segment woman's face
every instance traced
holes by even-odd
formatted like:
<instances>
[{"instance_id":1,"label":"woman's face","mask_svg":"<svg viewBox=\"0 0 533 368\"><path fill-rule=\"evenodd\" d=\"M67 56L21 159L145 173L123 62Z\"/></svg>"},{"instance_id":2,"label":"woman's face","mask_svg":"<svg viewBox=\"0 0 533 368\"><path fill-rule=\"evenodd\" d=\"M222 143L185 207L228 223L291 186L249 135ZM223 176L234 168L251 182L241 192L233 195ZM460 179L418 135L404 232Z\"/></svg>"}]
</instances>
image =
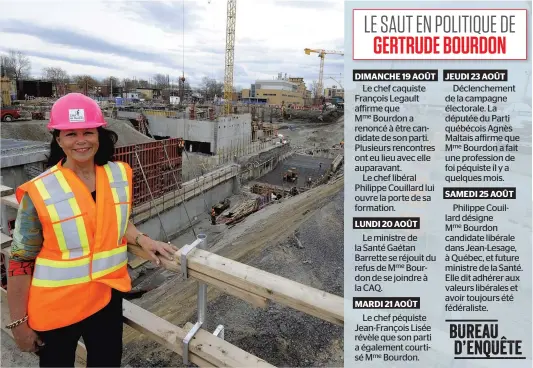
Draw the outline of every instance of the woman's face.
<instances>
[{"instance_id":1,"label":"woman's face","mask_svg":"<svg viewBox=\"0 0 533 368\"><path fill-rule=\"evenodd\" d=\"M99 143L98 132L96 128L91 129L86 129L66 130L60 131L57 141L59 145L63 150L67 156L67 160L74 161L82 163L93 160L96 153L99 147Z\"/></svg>"}]
</instances>

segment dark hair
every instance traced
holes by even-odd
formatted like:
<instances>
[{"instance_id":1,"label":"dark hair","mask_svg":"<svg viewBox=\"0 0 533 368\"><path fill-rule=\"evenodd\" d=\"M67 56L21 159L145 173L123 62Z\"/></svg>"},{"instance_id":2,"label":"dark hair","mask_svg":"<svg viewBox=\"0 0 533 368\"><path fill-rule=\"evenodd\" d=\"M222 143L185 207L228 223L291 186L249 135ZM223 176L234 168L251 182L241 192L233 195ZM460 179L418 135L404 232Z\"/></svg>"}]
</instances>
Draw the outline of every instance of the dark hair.
<instances>
[{"instance_id":1,"label":"dark hair","mask_svg":"<svg viewBox=\"0 0 533 368\"><path fill-rule=\"evenodd\" d=\"M118 140L118 136L115 132L99 126L97 129L99 141L99 147L95 155L94 160L95 164L100 166L104 165L110 161L112 161L115 151L115 145ZM52 133L53 136L50 145L50 154L47 161L47 169L57 164L66 157L66 156L63 150L59 145L56 140L60 132L59 130L54 130Z\"/></svg>"}]
</instances>

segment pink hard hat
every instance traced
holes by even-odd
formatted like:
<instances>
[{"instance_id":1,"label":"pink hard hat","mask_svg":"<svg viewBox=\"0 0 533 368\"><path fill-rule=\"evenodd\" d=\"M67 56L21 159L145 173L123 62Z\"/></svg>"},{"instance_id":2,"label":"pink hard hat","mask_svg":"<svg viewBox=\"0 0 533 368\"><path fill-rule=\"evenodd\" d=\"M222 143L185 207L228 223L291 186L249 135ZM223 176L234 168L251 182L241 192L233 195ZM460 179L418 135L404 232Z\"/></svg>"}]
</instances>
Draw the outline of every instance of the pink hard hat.
<instances>
[{"instance_id":1,"label":"pink hard hat","mask_svg":"<svg viewBox=\"0 0 533 368\"><path fill-rule=\"evenodd\" d=\"M51 109L48 127L49 130L87 129L101 127L107 125L102 112L96 101L80 93L70 93L56 100Z\"/></svg>"}]
</instances>

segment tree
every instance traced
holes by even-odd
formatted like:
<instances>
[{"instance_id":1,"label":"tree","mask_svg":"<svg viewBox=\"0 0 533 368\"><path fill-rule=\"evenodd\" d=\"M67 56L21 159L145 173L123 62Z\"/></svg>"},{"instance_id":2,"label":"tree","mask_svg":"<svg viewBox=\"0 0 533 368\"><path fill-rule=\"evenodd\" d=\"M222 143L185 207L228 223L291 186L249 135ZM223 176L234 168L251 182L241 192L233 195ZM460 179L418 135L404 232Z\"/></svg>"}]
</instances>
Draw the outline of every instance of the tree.
<instances>
[{"instance_id":1,"label":"tree","mask_svg":"<svg viewBox=\"0 0 533 368\"><path fill-rule=\"evenodd\" d=\"M8 78L13 79L18 82L19 80L30 77L31 65L29 58L24 54L20 51L13 50L9 50L8 55L2 56L0 62L4 69L4 73Z\"/></svg>"},{"instance_id":2,"label":"tree","mask_svg":"<svg viewBox=\"0 0 533 368\"><path fill-rule=\"evenodd\" d=\"M109 95L113 95L113 93L112 89L115 91L119 84L119 79L116 77L111 76L109 77L104 79L102 83L105 87L106 85L106 96L103 97L109 97Z\"/></svg>"},{"instance_id":3,"label":"tree","mask_svg":"<svg viewBox=\"0 0 533 368\"><path fill-rule=\"evenodd\" d=\"M76 83L79 88L83 89L85 95L88 95L88 92L94 88L98 85L98 81L97 81L92 77L88 75L77 75L79 76L74 76L73 79L74 83Z\"/></svg>"},{"instance_id":4,"label":"tree","mask_svg":"<svg viewBox=\"0 0 533 368\"><path fill-rule=\"evenodd\" d=\"M312 95L312 97L316 99L316 98L320 97L321 93L319 93L319 88L318 81L314 80L313 82L312 80L310 91L311 89Z\"/></svg>"},{"instance_id":5,"label":"tree","mask_svg":"<svg viewBox=\"0 0 533 368\"><path fill-rule=\"evenodd\" d=\"M145 80L140 79L142 80L138 80L138 88L149 88L149 82Z\"/></svg>"},{"instance_id":6,"label":"tree","mask_svg":"<svg viewBox=\"0 0 533 368\"><path fill-rule=\"evenodd\" d=\"M206 100L212 100L216 96L222 98L224 94L224 84L208 77L203 77L200 86L200 90L202 94L204 94Z\"/></svg>"},{"instance_id":7,"label":"tree","mask_svg":"<svg viewBox=\"0 0 533 368\"><path fill-rule=\"evenodd\" d=\"M153 77L154 83L156 88L162 89L168 86L169 84L169 80L167 75L159 74L155 74Z\"/></svg>"},{"instance_id":8,"label":"tree","mask_svg":"<svg viewBox=\"0 0 533 368\"><path fill-rule=\"evenodd\" d=\"M56 96L62 95L66 93L66 86L69 81L69 77L66 71L59 67L48 67L43 69L43 78L48 80L52 82L54 86Z\"/></svg>"},{"instance_id":9,"label":"tree","mask_svg":"<svg viewBox=\"0 0 533 368\"><path fill-rule=\"evenodd\" d=\"M123 78L124 92L127 93L136 88L136 81L133 80L128 78L125 78L124 80Z\"/></svg>"}]
</instances>

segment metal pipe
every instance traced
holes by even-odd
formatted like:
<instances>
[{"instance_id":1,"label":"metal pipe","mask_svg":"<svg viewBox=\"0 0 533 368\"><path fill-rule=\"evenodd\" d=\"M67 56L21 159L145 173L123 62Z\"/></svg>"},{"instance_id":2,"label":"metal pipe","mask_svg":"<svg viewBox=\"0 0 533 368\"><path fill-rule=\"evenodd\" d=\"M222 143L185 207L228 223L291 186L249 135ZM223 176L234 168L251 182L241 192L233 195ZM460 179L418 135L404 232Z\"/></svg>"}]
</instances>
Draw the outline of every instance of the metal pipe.
<instances>
[{"instance_id":1,"label":"metal pipe","mask_svg":"<svg viewBox=\"0 0 533 368\"><path fill-rule=\"evenodd\" d=\"M203 283L204 282L199 282L198 287L198 300L197 304L198 313L198 317L197 319L199 323L203 325L205 322L206 316L207 294L207 284ZM207 236L204 234L198 234L197 239L201 241L201 242L198 246L199 249L207 250Z\"/></svg>"}]
</instances>

